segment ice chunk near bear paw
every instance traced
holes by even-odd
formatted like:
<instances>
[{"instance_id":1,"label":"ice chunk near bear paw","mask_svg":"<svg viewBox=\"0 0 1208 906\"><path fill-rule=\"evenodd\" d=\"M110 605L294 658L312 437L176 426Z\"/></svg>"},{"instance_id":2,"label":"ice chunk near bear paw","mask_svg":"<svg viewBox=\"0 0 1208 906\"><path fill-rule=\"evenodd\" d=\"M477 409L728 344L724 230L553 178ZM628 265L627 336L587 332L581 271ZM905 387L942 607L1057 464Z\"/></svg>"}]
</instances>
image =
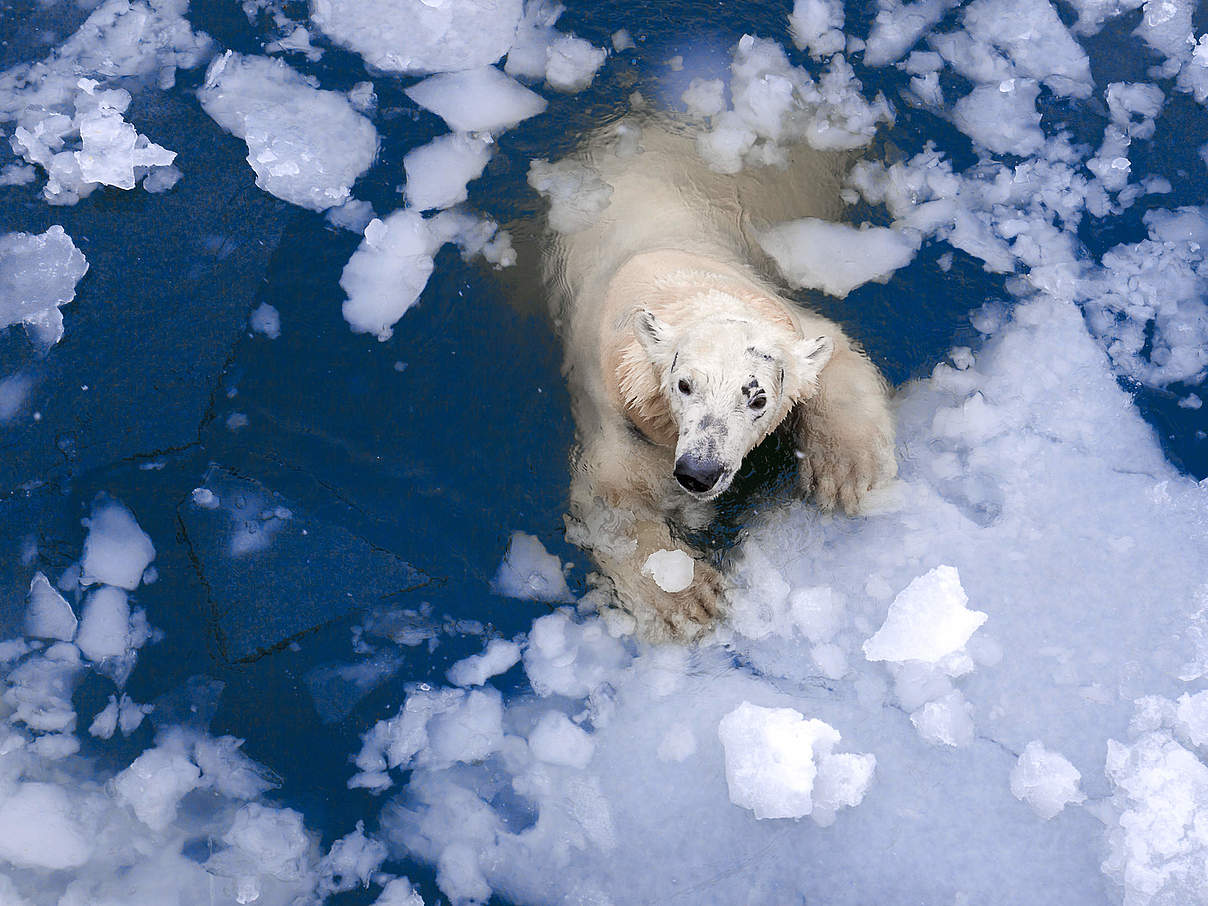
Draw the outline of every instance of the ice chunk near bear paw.
<instances>
[{"instance_id":1,"label":"ice chunk near bear paw","mask_svg":"<svg viewBox=\"0 0 1208 906\"><path fill-rule=\"evenodd\" d=\"M406 89L405 93L411 100L441 117L454 132L482 132L496 134L544 111L547 106L546 100L493 66L487 66L477 69L432 76Z\"/></svg>"},{"instance_id":2,"label":"ice chunk near bear paw","mask_svg":"<svg viewBox=\"0 0 1208 906\"><path fill-rule=\"evenodd\" d=\"M155 549L149 536L142 530L129 510L118 501L103 499L95 503L89 523L89 531L85 540L82 562L81 584L101 583L128 590L137 588L146 569L155 557Z\"/></svg>"},{"instance_id":3,"label":"ice chunk near bear paw","mask_svg":"<svg viewBox=\"0 0 1208 906\"><path fill-rule=\"evenodd\" d=\"M1047 750L1039 740L1033 740L1025 747L1010 775L1010 786L1012 794L1032 807L1039 816L1046 820L1053 818L1069 804L1080 804L1087 798L1080 788L1081 774L1065 757L1058 753Z\"/></svg>"},{"instance_id":4,"label":"ice chunk near bear paw","mask_svg":"<svg viewBox=\"0 0 1208 906\"><path fill-rule=\"evenodd\" d=\"M507 551L491 584L492 590L504 596L526 600L550 602L570 602L574 600L566 581L559 558L546 550L538 538L529 534L517 531L512 533Z\"/></svg>"},{"instance_id":5,"label":"ice chunk near bear paw","mask_svg":"<svg viewBox=\"0 0 1208 906\"><path fill-rule=\"evenodd\" d=\"M651 554L644 563L641 569L642 574L650 577L664 591L671 593L683 591L691 585L694 572L694 561L685 551L660 549Z\"/></svg>"},{"instance_id":6,"label":"ice chunk near bear paw","mask_svg":"<svg viewBox=\"0 0 1208 906\"><path fill-rule=\"evenodd\" d=\"M871 783L876 761L872 754L833 755L832 750L842 737L834 728L817 719L808 719L792 708L767 708L745 702L721 719L717 729L725 752L725 771L731 802L752 811L756 819L813 817L820 825L830 824L838 808L858 805Z\"/></svg>"},{"instance_id":7,"label":"ice chunk near bear paw","mask_svg":"<svg viewBox=\"0 0 1208 906\"><path fill-rule=\"evenodd\" d=\"M490 65L500 59L514 43L522 11L522 0L312 0L311 21L334 41L358 53L371 67L389 72L419 74L459 71Z\"/></svg>"},{"instance_id":8,"label":"ice chunk near bear paw","mask_svg":"<svg viewBox=\"0 0 1208 906\"><path fill-rule=\"evenodd\" d=\"M198 96L203 108L222 128L247 142L249 163L257 174L256 185L287 202L319 211L344 203L350 196L351 184L370 167L378 149L378 136L371 122L355 110L345 94L320 89L280 60L236 54L230 50L212 62Z\"/></svg>"},{"instance_id":9,"label":"ice chunk near bear paw","mask_svg":"<svg viewBox=\"0 0 1208 906\"><path fill-rule=\"evenodd\" d=\"M946 656L962 650L973 633L987 620L987 614L966 609L968 599L960 582L958 570L950 566L940 566L915 579L892 601L884 623L874 635L864 642L863 650L867 660L901 662L914 660L936 663Z\"/></svg>"},{"instance_id":10,"label":"ice chunk near bear paw","mask_svg":"<svg viewBox=\"0 0 1208 906\"><path fill-rule=\"evenodd\" d=\"M759 244L775 261L782 275L796 287L821 290L836 297L843 297L858 287L870 281L885 282L897 270L911 263L921 244L920 236L889 228L864 226L858 229L849 225L810 218L777 224L759 236Z\"/></svg>"},{"instance_id":11,"label":"ice chunk near bear paw","mask_svg":"<svg viewBox=\"0 0 1208 906\"><path fill-rule=\"evenodd\" d=\"M569 159L552 164L541 158L531 163L528 175L528 184L549 201L548 223L553 230L564 233L576 233L592 225L600 213L610 205L613 189L595 169Z\"/></svg>"},{"instance_id":12,"label":"ice chunk near bear paw","mask_svg":"<svg viewBox=\"0 0 1208 906\"><path fill-rule=\"evenodd\" d=\"M88 269L88 262L60 225L54 225L41 235L13 232L0 237L0 329L21 322L33 330L45 346L53 346L63 335L63 320L59 307L74 300L76 286Z\"/></svg>"},{"instance_id":13,"label":"ice chunk near bear paw","mask_svg":"<svg viewBox=\"0 0 1208 906\"><path fill-rule=\"evenodd\" d=\"M38 571L31 582L25 618L25 635L31 638L53 639L70 642L74 637L78 622L70 605L52 585L43 573Z\"/></svg>"}]
</instances>

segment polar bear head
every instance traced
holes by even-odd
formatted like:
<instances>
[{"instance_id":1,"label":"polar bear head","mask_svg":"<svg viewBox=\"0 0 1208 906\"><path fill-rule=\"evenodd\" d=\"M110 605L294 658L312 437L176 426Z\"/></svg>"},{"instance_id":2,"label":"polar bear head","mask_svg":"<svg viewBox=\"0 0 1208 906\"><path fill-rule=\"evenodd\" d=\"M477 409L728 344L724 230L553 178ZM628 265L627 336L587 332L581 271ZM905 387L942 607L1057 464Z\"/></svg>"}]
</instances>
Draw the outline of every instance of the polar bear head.
<instances>
[{"instance_id":1,"label":"polar bear head","mask_svg":"<svg viewBox=\"0 0 1208 906\"><path fill-rule=\"evenodd\" d=\"M681 326L671 326L646 309L635 312L634 331L660 385L660 394L676 431L674 476L680 487L699 500L712 499L727 490L746 455L786 418L796 404L816 394L819 373L833 355L834 343L830 336L802 338L759 321L726 316L706 318Z\"/></svg>"}]
</instances>

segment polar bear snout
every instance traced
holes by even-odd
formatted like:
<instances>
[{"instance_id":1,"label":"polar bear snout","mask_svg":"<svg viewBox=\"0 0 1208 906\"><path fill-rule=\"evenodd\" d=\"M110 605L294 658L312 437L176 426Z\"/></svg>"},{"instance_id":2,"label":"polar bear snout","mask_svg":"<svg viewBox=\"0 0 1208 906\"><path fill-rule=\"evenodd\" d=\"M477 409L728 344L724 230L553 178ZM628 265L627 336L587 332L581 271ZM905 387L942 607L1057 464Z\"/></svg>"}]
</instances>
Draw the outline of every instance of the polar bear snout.
<instances>
[{"instance_id":1,"label":"polar bear snout","mask_svg":"<svg viewBox=\"0 0 1208 906\"><path fill-rule=\"evenodd\" d=\"M688 454L684 454L676 462L673 474L679 484L686 490L695 494L706 494L714 489L726 471L725 466L718 462Z\"/></svg>"}]
</instances>

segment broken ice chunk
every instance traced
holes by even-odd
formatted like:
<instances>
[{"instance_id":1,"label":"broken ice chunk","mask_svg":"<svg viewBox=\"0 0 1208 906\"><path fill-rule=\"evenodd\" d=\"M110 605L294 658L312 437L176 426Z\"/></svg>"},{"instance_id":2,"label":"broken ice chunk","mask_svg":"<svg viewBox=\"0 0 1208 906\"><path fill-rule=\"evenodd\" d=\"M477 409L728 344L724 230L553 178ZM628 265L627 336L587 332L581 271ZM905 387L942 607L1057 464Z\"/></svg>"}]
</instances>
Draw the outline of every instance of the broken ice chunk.
<instances>
[{"instance_id":1,"label":"broken ice chunk","mask_svg":"<svg viewBox=\"0 0 1208 906\"><path fill-rule=\"evenodd\" d=\"M81 867L91 858L94 846L85 830L75 818L76 810L66 791L61 786L40 782L28 782L20 785L0 802L0 859L17 868L30 868L60 870Z\"/></svg>"},{"instance_id":2,"label":"broken ice chunk","mask_svg":"<svg viewBox=\"0 0 1208 906\"><path fill-rule=\"evenodd\" d=\"M511 48L522 13L522 0L313 0L311 5L312 21L334 41L360 54L371 67L389 72L416 74L457 71L489 65L500 59Z\"/></svg>"},{"instance_id":3,"label":"broken ice chunk","mask_svg":"<svg viewBox=\"0 0 1208 906\"><path fill-rule=\"evenodd\" d=\"M539 158L531 163L528 175L529 185L550 202L548 221L553 231L572 233L586 229L609 204L614 189L602 179L597 170L569 159L552 164Z\"/></svg>"},{"instance_id":4,"label":"broken ice chunk","mask_svg":"<svg viewBox=\"0 0 1208 906\"><path fill-rule=\"evenodd\" d=\"M16 232L0 236L0 329L21 322L33 329L46 346L53 346L63 335L63 319L58 307L73 301L76 285L88 269L88 262L60 225L54 225L41 235Z\"/></svg>"},{"instance_id":5,"label":"broken ice chunk","mask_svg":"<svg viewBox=\"0 0 1208 906\"><path fill-rule=\"evenodd\" d=\"M198 96L204 109L222 128L247 142L249 163L257 174L256 185L281 199L316 211L342 204L349 198L351 184L369 167L377 153L378 136L371 122L355 110L345 94L319 89L280 60L253 56L243 56L229 51L212 62Z\"/></svg>"},{"instance_id":6,"label":"broken ice chunk","mask_svg":"<svg viewBox=\"0 0 1208 906\"><path fill-rule=\"evenodd\" d=\"M124 656L128 651L131 643L130 624L130 609L125 592L118 588L103 586L90 594L85 602L76 640L76 644L85 657L94 662Z\"/></svg>"},{"instance_id":7,"label":"broken ice chunk","mask_svg":"<svg viewBox=\"0 0 1208 906\"><path fill-rule=\"evenodd\" d=\"M262 334L270 339L277 339L280 335L281 324L280 315L277 309L268 303L261 303L252 313L249 320L249 325L253 331Z\"/></svg>"},{"instance_id":8,"label":"broken ice chunk","mask_svg":"<svg viewBox=\"0 0 1208 906\"><path fill-rule=\"evenodd\" d=\"M950 566L939 566L914 580L893 600L883 626L863 644L863 650L868 661L900 661L916 660L934 663L950 653L961 650L972 635L987 619L987 614L966 609L968 599L960 583L958 570Z\"/></svg>"},{"instance_id":9,"label":"broken ice chunk","mask_svg":"<svg viewBox=\"0 0 1208 906\"><path fill-rule=\"evenodd\" d=\"M662 590L671 593L683 591L692 583L694 569L694 563L691 557L681 550L663 550L654 551L646 560L641 570L644 575L651 577Z\"/></svg>"},{"instance_id":10,"label":"broken ice chunk","mask_svg":"<svg viewBox=\"0 0 1208 906\"><path fill-rule=\"evenodd\" d=\"M574 598L566 582L561 563L557 556L549 553L535 536L517 531L512 534L506 554L491 584L492 590L504 596L526 600L552 602L572 602Z\"/></svg>"},{"instance_id":11,"label":"broken ice chunk","mask_svg":"<svg viewBox=\"0 0 1208 906\"><path fill-rule=\"evenodd\" d=\"M456 133L440 136L427 144L408 152L403 161L406 177L405 197L408 205L420 211L447 208L466 200L468 183L480 177L491 155L491 141Z\"/></svg>"},{"instance_id":12,"label":"broken ice chunk","mask_svg":"<svg viewBox=\"0 0 1208 906\"><path fill-rule=\"evenodd\" d=\"M459 661L452 665L447 674L450 682L458 686L483 685L489 678L509 671L521 658L521 649L517 643L501 639L492 639L482 654L470 656Z\"/></svg>"},{"instance_id":13,"label":"broken ice chunk","mask_svg":"<svg viewBox=\"0 0 1208 906\"><path fill-rule=\"evenodd\" d=\"M78 622L70 605L50 583L44 574L40 571L35 574L30 586L25 621L25 634L30 637L71 641L74 637Z\"/></svg>"},{"instance_id":14,"label":"broken ice chunk","mask_svg":"<svg viewBox=\"0 0 1208 906\"><path fill-rule=\"evenodd\" d=\"M893 273L911 262L920 246L920 238L898 230L865 225L861 228L812 218L806 218L775 225L759 237L760 246L773 258L784 277L797 287L821 290L832 296L842 297L869 281L886 282Z\"/></svg>"},{"instance_id":15,"label":"broken ice chunk","mask_svg":"<svg viewBox=\"0 0 1208 906\"><path fill-rule=\"evenodd\" d=\"M392 327L419 298L433 269L433 240L422 217L415 211L405 209L393 213L384 220L374 218L365 228L363 240L343 270L340 285L348 296L342 307L344 317L354 331L372 333L382 342L392 336Z\"/></svg>"},{"instance_id":16,"label":"broken ice chunk","mask_svg":"<svg viewBox=\"0 0 1208 906\"><path fill-rule=\"evenodd\" d=\"M201 770L181 752L165 747L156 747L146 751L112 780L116 800L131 807L137 818L153 830L165 830L175 818L180 800L199 785Z\"/></svg>"},{"instance_id":17,"label":"broken ice chunk","mask_svg":"<svg viewBox=\"0 0 1208 906\"><path fill-rule=\"evenodd\" d=\"M124 120L119 110L102 103L77 119L82 146L74 155L84 181L112 186L128 190L134 188L136 183L136 168L167 167L175 160L177 154L149 141Z\"/></svg>"},{"instance_id":18,"label":"broken ice chunk","mask_svg":"<svg viewBox=\"0 0 1208 906\"><path fill-rule=\"evenodd\" d=\"M1010 786L1012 794L1017 798L1028 803L1040 817L1046 820L1053 818L1069 804L1079 804L1087 798L1080 788L1081 773L1061 754L1047 750L1039 740L1033 740L1025 747L1010 775Z\"/></svg>"},{"instance_id":19,"label":"broken ice chunk","mask_svg":"<svg viewBox=\"0 0 1208 906\"><path fill-rule=\"evenodd\" d=\"M404 91L414 102L438 115L456 132L482 132L497 133L546 110L547 101L494 67L486 67L462 72L434 75Z\"/></svg>"},{"instance_id":20,"label":"broken ice chunk","mask_svg":"<svg viewBox=\"0 0 1208 906\"><path fill-rule=\"evenodd\" d=\"M833 756L830 751L842 738L834 728L819 720L806 718L795 709L761 707L745 701L719 721L718 731L725 753L725 771L731 802L752 811L757 819L776 818L798 818L812 813L816 806L822 811L820 823L829 823L836 808L859 804L871 782L875 759L871 756Z\"/></svg>"},{"instance_id":21,"label":"broken ice chunk","mask_svg":"<svg viewBox=\"0 0 1208 906\"><path fill-rule=\"evenodd\" d=\"M546 51L545 77L548 84L557 90L568 93L576 93L590 86L597 71L603 64L607 55L605 50L596 47L581 38L569 35L561 35L550 44Z\"/></svg>"},{"instance_id":22,"label":"broken ice chunk","mask_svg":"<svg viewBox=\"0 0 1208 906\"><path fill-rule=\"evenodd\" d=\"M845 44L843 29L845 19L842 0L795 0L793 9L789 16L790 30L794 44L799 48L806 50L816 59L843 51Z\"/></svg>"},{"instance_id":23,"label":"broken ice chunk","mask_svg":"<svg viewBox=\"0 0 1208 906\"><path fill-rule=\"evenodd\" d=\"M922 739L934 745L945 745L955 748L962 748L972 743L975 729L971 713L971 707L959 690L952 690L946 694L926 703L911 713L910 718Z\"/></svg>"},{"instance_id":24,"label":"broken ice chunk","mask_svg":"<svg viewBox=\"0 0 1208 906\"><path fill-rule=\"evenodd\" d=\"M81 584L101 583L129 590L137 588L147 567L155 557L155 549L149 536L142 530L129 510L119 502L102 497L94 506L89 523L89 531L84 544Z\"/></svg>"}]
</instances>

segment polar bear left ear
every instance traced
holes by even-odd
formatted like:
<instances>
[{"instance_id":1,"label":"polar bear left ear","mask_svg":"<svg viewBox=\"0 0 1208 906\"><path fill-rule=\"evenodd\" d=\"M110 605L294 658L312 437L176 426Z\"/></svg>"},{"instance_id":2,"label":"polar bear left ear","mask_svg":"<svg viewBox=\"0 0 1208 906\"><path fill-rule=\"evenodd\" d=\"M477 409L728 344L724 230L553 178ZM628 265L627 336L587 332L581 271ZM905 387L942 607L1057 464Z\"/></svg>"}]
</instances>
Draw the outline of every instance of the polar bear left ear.
<instances>
[{"instance_id":1,"label":"polar bear left ear","mask_svg":"<svg viewBox=\"0 0 1208 906\"><path fill-rule=\"evenodd\" d=\"M830 360L834 351L834 341L828 336L797 340L790 348L789 364L787 370L793 374L786 374L786 391L790 397L797 399L808 399L817 391L818 375Z\"/></svg>"},{"instance_id":2,"label":"polar bear left ear","mask_svg":"<svg viewBox=\"0 0 1208 906\"><path fill-rule=\"evenodd\" d=\"M672 328L647 309L639 309L634 315L634 330L637 338L652 361L658 361L667 355L673 344L674 332Z\"/></svg>"}]
</instances>

